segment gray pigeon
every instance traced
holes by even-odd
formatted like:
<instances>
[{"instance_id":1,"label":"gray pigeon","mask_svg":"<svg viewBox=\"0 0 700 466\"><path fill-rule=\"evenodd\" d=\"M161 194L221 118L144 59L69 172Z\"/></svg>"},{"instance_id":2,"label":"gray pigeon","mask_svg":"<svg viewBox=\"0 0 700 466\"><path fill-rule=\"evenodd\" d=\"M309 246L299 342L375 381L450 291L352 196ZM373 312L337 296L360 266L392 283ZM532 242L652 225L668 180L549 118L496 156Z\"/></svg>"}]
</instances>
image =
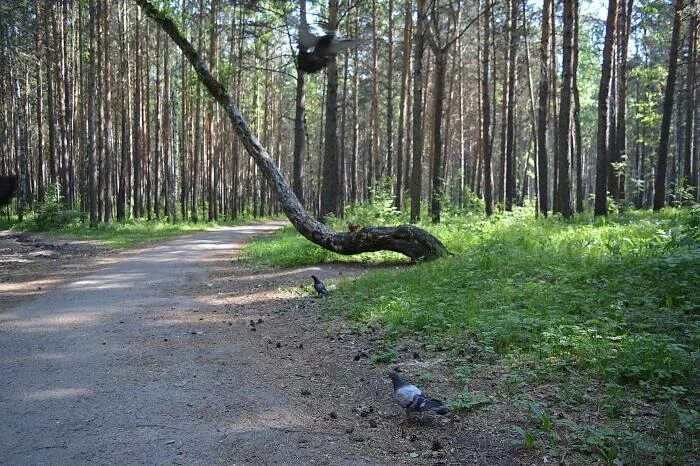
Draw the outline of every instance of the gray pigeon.
<instances>
[{"instance_id":1,"label":"gray pigeon","mask_svg":"<svg viewBox=\"0 0 700 466\"><path fill-rule=\"evenodd\" d=\"M441 401L424 395L420 389L414 385L408 383L403 380L398 373L390 370L389 375L392 381L394 392L393 396L397 403L405 409L408 417L412 413L420 413L421 415L425 412L431 412L442 415L448 414L451 409Z\"/></svg>"},{"instance_id":2,"label":"gray pigeon","mask_svg":"<svg viewBox=\"0 0 700 466\"><path fill-rule=\"evenodd\" d=\"M328 296L328 292L323 282L314 275L310 276L314 281L314 288L317 293L325 297Z\"/></svg>"}]
</instances>

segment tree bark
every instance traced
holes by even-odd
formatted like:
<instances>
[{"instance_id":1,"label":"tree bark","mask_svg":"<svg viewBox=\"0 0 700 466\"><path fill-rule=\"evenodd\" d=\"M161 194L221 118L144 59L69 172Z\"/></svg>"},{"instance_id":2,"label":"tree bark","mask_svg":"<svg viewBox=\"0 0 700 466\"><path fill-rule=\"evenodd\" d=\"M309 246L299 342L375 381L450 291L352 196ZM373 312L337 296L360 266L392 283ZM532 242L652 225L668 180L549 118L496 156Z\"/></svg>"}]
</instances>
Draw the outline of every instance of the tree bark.
<instances>
[{"instance_id":1,"label":"tree bark","mask_svg":"<svg viewBox=\"0 0 700 466\"><path fill-rule=\"evenodd\" d=\"M681 13L683 6L683 0L675 0L675 12L669 56L668 72L664 97L660 139L658 153L653 209L657 211L663 208L666 202L666 179L669 139L675 89L677 63L680 43Z\"/></svg>"},{"instance_id":2,"label":"tree bark","mask_svg":"<svg viewBox=\"0 0 700 466\"><path fill-rule=\"evenodd\" d=\"M583 166L582 145L582 131L580 117L580 108L581 110L578 82L579 42L579 2L576 0L575 8L574 27L573 50L573 102L574 148L573 156L576 163L576 190L575 211L583 214L584 210Z\"/></svg>"},{"instance_id":3,"label":"tree bark","mask_svg":"<svg viewBox=\"0 0 700 466\"><path fill-rule=\"evenodd\" d=\"M413 108L413 123L412 134L413 142L412 167L410 193L411 200L410 221L415 224L420 218L420 206L422 186L422 163L423 141L422 125L423 93L423 60L425 32L426 10L425 0L418 0L417 5L417 18L414 37Z\"/></svg>"},{"instance_id":4,"label":"tree bark","mask_svg":"<svg viewBox=\"0 0 700 466\"><path fill-rule=\"evenodd\" d=\"M96 24L97 20L96 13L95 0L89 0L89 58L88 81L88 145L87 149L88 167L88 187L89 217L90 227L93 228L97 226L98 219L97 210L97 178L96 155L96 117L95 113L96 85L96 55L95 51L96 31Z\"/></svg>"},{"instance_id":5,"label":"tree bark","mask_svg":"<svg viewBox=\"0 0 700 466\"><path fill-rule=\"evenodd\" d=\"M627 112L627 90L628 80L627 65L628 45L631 28L631 20L633 0L628 0L619 4L619 28L618 35L620 39L620 44L618 48L618 64L616 93L617 103L614 156L612 161L626 164L627 156L626 144L627 144L626 132ZM621 201L625 199L625 168L620 169L615 169L615 179L611 180L611 194L616 201Z\"/></svg>"},{"instance_id":6,"label":"tree bark","mask_svg":"<svg viewBox=\"0 0 700 466\"><path fill-rule=\"evenodd\" d=\"M404 203L404 176L408 179L408 173L403 169L404 161L404 135L406 131L407 90L408 86L410 67L410 41L412 25L412 21L411 4L410 0L406 0L406 6L404 15L403 54L400 95L399 124L397 138L397 163L395 197L395 205L397 209L401 210ZM406 157L408 160L408 153Z\"/></svg>"},{"instance_id":7,"label":"tree bark","mask_svg":"<svg viewBox=\"0 0 700 466\"><path fill-rule=\"evenodd\" d=\"M519 0L511 0L510 25L511 30L509 36L509 76L508 80L506 142L505 161L506 165L505 170L505 210L511 211L516 198L515 147L516 140L515 135L516 92L517 80L517 62L520 32L518 26L518 20Z\"/></svg>"},{"instance_id":8,"label":"tree bark","mask_svg":"<svg viewBox=\"0 0 700 466\"><path fill-rule=\"evenodd\" d=\"M305 82L304 71L297 66L295 110L294 131L293 173L292 184L294 192L297 197L302 204L304 203L303 180L303 158L305 143L304 125L305 101ZM306 12L306 0L299 0L300 16L300 27L307 27ZM298 46L299 52L305 50L299 37Z\"/></svg>"},{"instance_id":9,"label":"tree bark","mask_svg":"<svg viewBox=\"0 0 700 466\"><path fill-rule=\"evenodd\" d=\"M443 180L444 174L442 169L443 147L442 122L445 97L445 86L447 66L447 49L435 51L435 71L433 132L434 136L434 143L432 163L432 187L430 199L431 201L431 217L434 224L440 223L441 205L443 194Z\"/></svg>"},{"instance_id":10,"label":"tree bark","mask_svg":"<svg viewBox=\"0 0 700 466\"><path fill-rule=\"evenodd\" d=\"M354 232L336 232L315 219L303 208L272 159L253 134L249 125L238 108L234 105L223 86L211 76L206 65L189 42L181 34L172 20L156 8L147 0L136 0L137 4L166 32L181 49L195 70L199 78L211 95L222 107L233 124L245 148L275 191L287 216L298 232L311 241L331 251L345 255L382 250L388 250L401 253L413 260L428 259L446 255L448 251L438 239L423 230L412 225L403 225L395 227L366 227Z\"/></svg>"},{"instance_id":11,"label":"tree bark","mask_svg":"<svg viewBox=\"0 0 700 466\"><path fill-rule=\"evenodd\" d=\"M387 32L388 38L387 51L388 55L387 62L387 114L386 119L387 131L386 168L387 166L386 178L393 178L393 127L394 109L393 104L394 96L393 92L394 68L393 48L394 8L394 0L389 0L388 7L388 28Z\"/></svg>"},{"instance_id":12,"label":"tree bark","mask_svg":"<svg viewBox=\"0 0 700 466\"><path fill-rule=\"evenodd\" d=\"M607 192L608 182L607 177L608 155L608 137L609 133L608 112L608 104L612 71L612 58L618 10L618 0L609 0L609 5L606 23L606 32L603 53L603 59L601 76L598 99L597 144L595 203L594 213L596 216L607 215Z\"/></svg>"},{"instance_id":13,"label":"tree bark","mask_svg":"<svg viewBox=\"0 0 700 466\"><path fill-rule=\"evenodd\" d=\"M490 23L492 4L488 4L493 0L486 0L487 4L487 13L484 19L484 43L482 61L482 97L481 101L482 105L483 125L482 131L483 151L484 195L485 207L485 211L488 216L492 215L494 211L493 188L492 159L491 122L490 99L489 85L490 77Z\"/></svg>"},{"instance_id":14,"label":"tree bark","mask_svg":"<svg viewBox=\"0 0 700 466\"><path fill-rule=\"evenodd\" d=\"M684 162L684 171L685 185L697 188L698 181L696 178L697 167L694 163L695 141L695 131L697 127L697 122L695 121L696 101L696 95L695 82L697 62L697 32L698 22L696 13L691 12L688 28L688 64L686 78L686 110L685 141L683 158ZM695 1L693 0L691 6L695 7Z\"/></svg>"},{"instance_id":15,"label":"tree bark","mask_svg":"<svg viewBox=\"0 0 700 466\"><path fill-rule=\"evenodd\" d=\"M564 0L563 49L562 72L562 83L558 126L559 142L558 147L559 177L558 195L559 199L559 209L565 219L572 216L571 193L571 139L572 135L571 128L571 112L573 77L573 35L575 10L574 5L574 0Z\"/></svg>"},{"instance_id":16,"label":"tree bark","mask_svg":"<svg viewBox=\"0 0 700 466\"><path fill-rule=\"evenodd\" d=\"M104 101L105 113L103 125L104 130L103 134L104 140L103 182L104 190L103 196L104 210L104 215L103 219L105 223L109 223L112 219L113 213L113 194L112 171L112 133L111 114L112 110L111 105L111 73L110 40L106 39L104 48L104 83L105 91ZM103 0L104 24L105 38L110 38L110 14L111 2L108 0Z\"/></svg>"},{"instance_id":17,"label":"tree bark","mask_svg":"<svg viewBox=\"0 0 700 466\"><path fill-rule=\"evenodd\" d=\"M339 215L339 195L338 146L337 124L338 86L337 56L332 56L328 61L327 68L327 81L325 111L326 115L325 124L325 150L323 164L323 172L320 215L318 220L323 220L327 214ZM338 0L329 0L328 14L329 22L332 27L336 27L338 8Z\"/></svg>"}]
</instances>

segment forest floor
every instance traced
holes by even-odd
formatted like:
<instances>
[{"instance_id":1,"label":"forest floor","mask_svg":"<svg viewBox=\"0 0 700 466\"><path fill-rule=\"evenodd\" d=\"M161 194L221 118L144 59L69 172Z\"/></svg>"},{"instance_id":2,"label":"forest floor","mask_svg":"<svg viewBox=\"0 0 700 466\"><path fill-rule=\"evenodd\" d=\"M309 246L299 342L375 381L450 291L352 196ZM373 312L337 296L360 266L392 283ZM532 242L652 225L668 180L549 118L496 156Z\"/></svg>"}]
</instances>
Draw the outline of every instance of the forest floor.
<instances>
[{"instance_id":1,"label":"forest floor","mask_svg":"<svg viewBox=\"0 0 700 466\"><path fill-rule=\"evenodd\" d=\"M282 223L224 228L117 253L90 242L56 239L40 235L1 233L0 238L0 439L1 463L10 464L343 464L552 464L551 459L518 446L511 428L519 415L503 404L459 415L406 421L404 411L392 402L387 369L373 353L374 329L357 332L348 321L323 313L329 299L315 298L309 277L312 273L334 283L376 270L378 266L337 264L291 269L263 269L236 259L243 242L276 229ZM438 383L447 361L428 357L418 341L406 341L397 362L408 378L429 370L435 381L420 384L436 397L455 388ZM485 391L497 385L499 373L484 374L478 382Z\"/></svg>"}]
</instances>

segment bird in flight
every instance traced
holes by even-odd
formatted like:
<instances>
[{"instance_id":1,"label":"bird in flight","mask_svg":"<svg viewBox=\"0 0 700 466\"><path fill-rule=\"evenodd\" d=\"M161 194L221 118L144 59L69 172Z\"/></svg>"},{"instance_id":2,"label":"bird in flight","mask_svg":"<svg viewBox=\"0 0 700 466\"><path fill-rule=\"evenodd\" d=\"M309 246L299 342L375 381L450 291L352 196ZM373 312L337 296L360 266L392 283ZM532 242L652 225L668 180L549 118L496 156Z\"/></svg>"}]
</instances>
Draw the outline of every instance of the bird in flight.
<instances>
[{"instance_id":1,"label":"bird in flight","mask_svg":"<svg viewBox=\"0 0 700 466\"><path fill-rule=\"evenodd\" d=\"M441 401L430 397L426 395L416 386L405 382L397 372L392 370L389 374L393 384L394 391L393 396L397 403L405 409L407 417L414 413L422 414L426 412L430 412L442 415L448 414L450 411L449 407Z\"/></svg>"},{"instance_id":2,"label":"bird in flight","mask_svg":"<svg viewBox=\"0 0 700 466\"><path fill-rule=\"evenodd\" d=\"M315 73L326 67L330 61L340 52L358 45L360 41L358 39L338 38L334 31L327 31L324 35L318 36L309 31L308 25L302 24L299 28L299 39L298 68L303 71L309 73Z\"/></svg>"}]
</instances>

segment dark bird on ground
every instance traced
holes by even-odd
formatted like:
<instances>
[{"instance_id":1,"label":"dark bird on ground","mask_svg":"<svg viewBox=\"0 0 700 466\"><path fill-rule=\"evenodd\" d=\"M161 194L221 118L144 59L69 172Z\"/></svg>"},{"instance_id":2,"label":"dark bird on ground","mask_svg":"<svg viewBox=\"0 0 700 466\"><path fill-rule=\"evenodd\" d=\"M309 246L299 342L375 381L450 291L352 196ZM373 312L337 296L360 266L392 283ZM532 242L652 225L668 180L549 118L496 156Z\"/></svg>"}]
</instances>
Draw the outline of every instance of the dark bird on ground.
<instances>
[{"instance_id":1,"label":"dark bird on ground","mask_svg":"<svg viewBox=\"0 0 700 466\"><path fill-rule=\"evenodd\" d=\"M310 32L307 25L302 25L299 29L299 41L300 49L298 55L298 68L303 71L309 73L315 73L326 67L330 61L340 52L346 50L359 44L359 40L353 39L338 38L334 32L328 32L320 37Z\"/></svg>"},{"instance_id":2,"label":"dark bird on ground","mask_svg":"<svg viewBox=\"0 0 700 466\"><path fill-rule=\"evenodd\" d=\"M9 204L15 193L17 188L17 176L0 176L0 207L4 206Z\"/></svg>"},{"instance_id":3,"label":"dark bird on ground","mask_svg":"<svg viewBox=\"0 0 700 466\"><path fill-rule=\"evenodd\" d=\"M323 297L328 296L328 292L324 283L314 275L310 276L314 281L314 285L313 285L316 292L320 295L325 296Z\"/></svg>"},{"instance_id":4,"label":"dark bird on ground","mask_svg":"<svg viewBox=\"0 0 700 466\"><path fill-rule=\"evenodd\" d=\"M393 396L397 403L405 409L408 417L413 413L417 413L422 414L426 412L430 412L442 415L448 414L450 410L448 406L438 399L431 398L426 395L417 387L404 381L396 371L390 371L389 375L392 381L394 392Z\"/></svg>"}]
</instances>

